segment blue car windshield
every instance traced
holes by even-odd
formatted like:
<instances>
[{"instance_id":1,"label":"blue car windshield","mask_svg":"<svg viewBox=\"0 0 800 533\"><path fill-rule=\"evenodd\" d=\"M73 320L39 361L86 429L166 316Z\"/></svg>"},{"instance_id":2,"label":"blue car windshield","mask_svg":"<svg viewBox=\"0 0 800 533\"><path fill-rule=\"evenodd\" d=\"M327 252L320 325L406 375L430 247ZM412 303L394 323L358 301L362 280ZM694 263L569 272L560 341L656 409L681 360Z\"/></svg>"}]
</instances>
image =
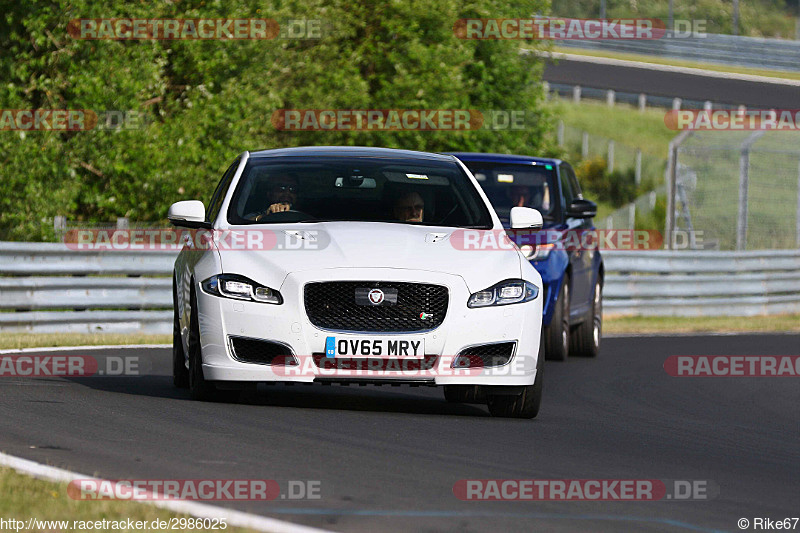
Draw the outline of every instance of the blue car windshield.
<instances>
[{"instance_id":1,"label":"blue car windshield","mask_svg":"<svg viewBox=\"0 0 800 533\"><path fill-rule=\"evenodd\" d=\"M555 169L553 165L537 164L514 164L465 161L464 163L476 177L504 225L508 225L511 207L528 207L538 209L545 218L553 214L558 205L557 190L555 183Z\"/></svg>"},{"instance_id":2,"label":"blue car windshield","mask_svg":"<svg viewBox=\"0 0 800 533\"><path fill-rule=\"evenodd\" d=\"M228 221L235 225L335 221L364 221L459 227L492 228L490 211L462 168L453 161L419 160L398 158L329 156L323 157L305 157L288 156L249 159L232 198L228 214Z\"/></svg>"}]
</instances>

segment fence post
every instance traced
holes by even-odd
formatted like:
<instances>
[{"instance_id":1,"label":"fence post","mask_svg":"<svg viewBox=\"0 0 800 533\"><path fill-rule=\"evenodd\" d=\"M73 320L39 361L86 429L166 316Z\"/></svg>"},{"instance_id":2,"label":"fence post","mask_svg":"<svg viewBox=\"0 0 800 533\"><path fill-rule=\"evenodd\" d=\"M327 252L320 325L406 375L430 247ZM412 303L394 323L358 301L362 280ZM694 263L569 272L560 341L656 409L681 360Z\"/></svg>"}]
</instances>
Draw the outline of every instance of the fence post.
<instances>
[{"instance_id":1,"label":"fence post","mask_svg":"<svg viewBox=\"0 0 800 533\"><path fill-rule=\"evenodd\" d=\"M613 90L607 90L606 97L606 102L609 107L613 107L615 104L615 91Z\"/></svg>"},{"instance_id":2,"label":"fence post","mask_svg":"<svg viewBox=\"0 0 800 533\"><path fill-rule=\"evenodd\" d=\"M609 214L606 218L605 229L611 229L612 227L613 221L613 217L610 215Z\"/></svg>"},{"instance_id":3,"label":"fence post","mask_svg":"<svg viewBox=\"0 0 800 533\"><path fill-rule=\"evenodd\" d=\"M65 216L54 216L54 231L57 236L59 236L65 233L67 225L67 221Z\"/></svg>"},{"instance_id":4,"label":"fence post","mask_svg":"<svg viewBox=\"0 0 800 533\"><path fill-rule=\"evenodd\" d=\"M582 136L582 144L581 149L582 159L587 159L589 151L589 137L588 132L583 131Z\"/></svg>"},{"instance_id":5,"label":"fence post","mask_svg":"<svg viewBox=\"0 0 800 533\"><path fill-rule=\"evenodd\" d=\"M629 205L628 214L628 221L629 229L633 230L634 228L635 230L635 217L636 207L635 202L631 202Z\"/></svg>"},{"instance_id":6,"label":"fence post","mask_svg":"<svg viewBox=\"0 0 800 533\"><path fill-rule=\"evenodd\" d=\"M558 122L557 131L557 142L559 147L563 147L564 145L564 132L565 126L563 120L559 120Z\"/></svg>"},{"instance_id":7,"label":"fence post","mask_svg":"<svg viewBox=\"0 0 800 533\"><path fill-rule=\"evenodd\" d=\"M685 130L672 139L669 145L666 175L667 189L667 206L664 237L666 249L673 249L673 236L675 225L675 199L677 179L678 157L678 150L682 143L692 134L692 130ZM674 99L679 102L679 99Z\"/></svg>"},{"instance_id":8,"label":"fence post","mask_svg":"<svg viewBox=\"0 0 800 533\"><path fill-rule=\"evenodd\" d=\"M749 173L749 155L751 146L763 135L763 131L756 131L748 136L742 144L741 147L739 167L740 174L739 187L739 196L737 226L736 247L737 251L745 250L747 245L748 205Z\"/></svg>"},{"instance_id":9,"label":"fence post","mask_svg":"<svg viewBox=\"0 0 800 533\"><path fill-rule=\"evenodd\" d=\"M796 238L797 246L800 247L800 161L798 167L798 184L797 203L796 226Z\"/></svg>"},{"instance_id":10,"label":"fence post","mask_svg":"<svg viewBox=\"0 0 800 533\"><path fill-rule=\"evenodd\" d=\"M645 93L640 93L638 99L638 107L640 112L643 113L645 112L646 108L647 97Z\"/></svg>"},{"instance_id":11,"label":"fence post","mask_svg":"<svg viewBox=\"0 0 800 533\"><path fill-rule=\"evenodd\" d=\"M637 148L635 152L635 184L637 188L641 185L642 161L642 154L641 149Z\"/></svg>"},{"instance_id":12,"label":"fence post","mask_svg":"<svg viewBox=\"0 0 800 533\"><path fill-rule=\"evenodd\" d=\"M580 103L581 99L581 86L577 85L573 87L573 102L576 103Z\"/></svg>"},{"instance_id":13,"label":"fence post","mask_svg":"<svg viewBox=\"0 0 800 533\"><path fill-rule=\"evenodd\" d=\"M542 84L545 100L548 100L550 96L550 86L548 82L543 80Z\"/></svg>"},{"instance_id":14,"label":"fence post","mask_svg":"<svg viewBox=\"0 0 800 533\"><path fill-rule=\"evenodd\" d=\"M609 140L608 145L608 154L607 158L608 164L608 172L610 173L614 171L614 166L615 160L614 162L615 150L615 144L614 140Z\"/></svg>"},{"instance_id":15,"label":"fence post","mask_svg":"<svg viewBox=\"0 0 800 533\"><path fill-rule=\"evenodd\" d=\"M124 230L129 229L129 219L126 217L118 217L116 223L116 229L120 230Z\"/></svg>"}]
</instances>

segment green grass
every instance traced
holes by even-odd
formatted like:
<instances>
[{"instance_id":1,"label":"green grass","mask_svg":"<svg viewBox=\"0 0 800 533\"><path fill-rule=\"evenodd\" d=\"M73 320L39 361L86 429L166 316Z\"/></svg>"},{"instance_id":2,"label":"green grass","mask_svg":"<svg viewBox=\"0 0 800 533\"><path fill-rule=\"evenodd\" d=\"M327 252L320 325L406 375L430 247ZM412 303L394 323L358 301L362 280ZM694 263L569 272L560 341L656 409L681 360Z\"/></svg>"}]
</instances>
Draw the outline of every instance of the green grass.
<instances>
[{"instance_id":1,"label":"green grass","mask_svg":"<svg viewBox=\"0 0 800 533\"><path fill-rule=\"evenodd\" d=\"M761 69L729 65L725 65L683 60L648 55L573 48L555 46L552 52L595 57L602 57L615 59L681 67L695 68L719 72L725 72L795 80L800 80L800 72Z\"/></svg>"},{"instance_id":2,"label":"green grass","mask_svg":"<svg viewBox=\"0 0 800 533\"><path fill-rule=\"evenodd\" d=\"M188 518L188 516L167 511L145 503L113 500L94 501L70 499L67 492L67 484L45 481L26 476L8 468L0 468L0 492L3 496L0 500L0 517L6 520L11 519L26 521L31 518L42 520L67 520L71 523L64 531L75 530L71 521L96 521L105 519L109 521L120 521L129 519L151 523L155 519L168 521L172 518ZM233 527L228 524L226 532L239 533L253 530ZM194 529L191 531L213 531L210 529ZM147 526L143 531L158 531ZM111 531L111 529L93 529L99 531ZM131 531L125 529L115 531Z\"/></svg>"},{"instance_id":3,"label":"green grass","mask_svg":"<svg viewBox=\"0 0 800 533\"><path fill-rule=\"evenodd\" d=\"M604 103L583 100L579 105L565 99L553 99L550 105L555 117L564 121L565 125L580 129L595 135L602 136L633 148L639 147L644 154L666 159L669 143L679 132L668 129L664 123L665 109L647 109L642 114L630 106L622 104L610 107Z\"/></svg>"},{"instance_id":4,"label":"green grass","mask_svg":"<svg viewBox=\"0 0 800 533\"><path fill-rule=\"evenodd\" d=\"M98 334L80 333L62 333L44 334L22 333L1 333L0 338L0 349L16 349L36 347L83 346L136 344L172 344L172 335L119 334L105 333Z\"/></svg>"},{"instance_id":5,"label":"green grass","mask_svg":"<svg viewBox=\"0 0 800 533\"><path fill-rule=\"evenodd\" d=\"M626 334L714 332L800 332L800 314L777 315L745 317L636 317L632 316L604 317L603 324L603 332L607 334Z\"/></svg>"}]
</instances>

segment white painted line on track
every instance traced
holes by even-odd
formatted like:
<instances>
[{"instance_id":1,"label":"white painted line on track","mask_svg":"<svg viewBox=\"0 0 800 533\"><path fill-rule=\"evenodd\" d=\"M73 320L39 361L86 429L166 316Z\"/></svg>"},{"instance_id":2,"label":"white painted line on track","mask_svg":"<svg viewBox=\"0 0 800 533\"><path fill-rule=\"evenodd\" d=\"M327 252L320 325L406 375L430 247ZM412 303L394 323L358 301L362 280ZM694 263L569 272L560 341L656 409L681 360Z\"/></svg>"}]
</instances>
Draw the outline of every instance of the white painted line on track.
<instances>
[{"instance_id":1,"label":"white painted line on track","mask_svg":"<svg viewBox=\"0 0 800 533\"><path fill-rule=\"evenodd\" d=\"M257 515L233 510L194 501L136 501L136 503L148 504L171 511L203 518L224 518L229 526L243 527L265 532L276 533L331 533L327 530L323 530ZM13 456L0 452L0 466L8 467L18 472L43 480L66 483L78 479L101 481L100 479L84 475Z\"/></svg>"}]
</instances>

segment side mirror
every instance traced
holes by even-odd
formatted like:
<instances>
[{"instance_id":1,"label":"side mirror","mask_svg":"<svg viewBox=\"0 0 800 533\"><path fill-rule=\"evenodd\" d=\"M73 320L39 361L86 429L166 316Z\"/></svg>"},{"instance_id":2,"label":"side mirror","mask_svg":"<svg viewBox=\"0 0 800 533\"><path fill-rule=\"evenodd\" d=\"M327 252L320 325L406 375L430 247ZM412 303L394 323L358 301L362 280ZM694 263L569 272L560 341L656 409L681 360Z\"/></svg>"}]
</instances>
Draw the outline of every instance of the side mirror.
<instances>
[{"instance_id":1,"label":"side mirror","mask_svg":"<svg viewBox=\"0 0 800 533\"><path fill-rule=\"evenodd\" d=\"M573 218L592 218L596 216L597 212L597 203L584 199L576 199L566 208L566 216Z\"/></svg>"},{"instance_id":2,"label":"side mirror","mask_svg":"<svg viewBox=\"0 0 800 533\"><path fill-rule=\"evenodd\" d=\"M511 229L541 229L543 226L543 218L540 212L536 209L525 207L512 207L510 214Z\"/></svg>"},{"instance_id":3,"label":"side mirror","mask_svg":"<svg viewBox=\"0 0 800 533\"><path fill-rule=\"evenodd\" d=\"M171 205L168 212L168 219L174 226L193 228L209 228L211 224L205 221L205 208L203 202L196 200L178 201Z\"/></svg>"}]
</instances>

